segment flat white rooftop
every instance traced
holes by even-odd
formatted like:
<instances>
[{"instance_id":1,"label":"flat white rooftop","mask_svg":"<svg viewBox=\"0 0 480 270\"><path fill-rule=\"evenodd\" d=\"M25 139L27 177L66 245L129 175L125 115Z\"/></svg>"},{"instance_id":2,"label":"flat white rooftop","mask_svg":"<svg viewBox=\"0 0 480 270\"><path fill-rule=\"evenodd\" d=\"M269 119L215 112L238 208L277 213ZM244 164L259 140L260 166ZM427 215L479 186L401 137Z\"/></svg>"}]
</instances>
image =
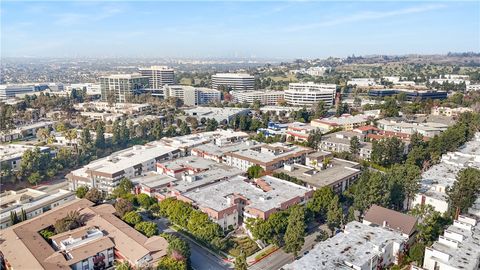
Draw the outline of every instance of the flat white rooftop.
<instances>
[{"instance_id":1,"label":"flat white rooftop","mask_svg":"<svg viewBox=\"0 0 480 270\"><path fill-rule=\"evenodd\" d=\"M22 157L26 150L33 150L37 147L35 146L28 145L14 144L0 144L0 161L4 161L18 159ZM41 152L46 151L50 148L48 147L40 146L42 147L38 147Z\"/></svg>"}]
</instances>

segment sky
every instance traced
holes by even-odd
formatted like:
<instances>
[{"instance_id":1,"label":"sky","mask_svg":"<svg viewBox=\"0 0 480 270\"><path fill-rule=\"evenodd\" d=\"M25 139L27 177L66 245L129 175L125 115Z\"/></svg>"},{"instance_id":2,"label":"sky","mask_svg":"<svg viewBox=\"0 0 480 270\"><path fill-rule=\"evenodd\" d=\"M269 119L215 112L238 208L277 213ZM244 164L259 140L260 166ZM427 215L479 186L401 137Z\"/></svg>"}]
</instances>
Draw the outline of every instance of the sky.
<instances>
[{"instance_id":1,"label":"sky","mask_svg":"<svg viewBox=\"0 0 480 270\"><path fill-rule=\"evenodd\" d=\"M345 1L328 2L324 1L234 1L230 2L212 1L177 2L157 1L24 1L2 0L0 6L1 38L1 56L6 57L120 57L227 58L236 57L277 58L282 59L339 57L378 54L398 55L411 53L422 54L474 51L480 52L480 1L425 1L421 2L407 1L398 2L362 1L351 2Z\"/></svg>"}]
</instances>

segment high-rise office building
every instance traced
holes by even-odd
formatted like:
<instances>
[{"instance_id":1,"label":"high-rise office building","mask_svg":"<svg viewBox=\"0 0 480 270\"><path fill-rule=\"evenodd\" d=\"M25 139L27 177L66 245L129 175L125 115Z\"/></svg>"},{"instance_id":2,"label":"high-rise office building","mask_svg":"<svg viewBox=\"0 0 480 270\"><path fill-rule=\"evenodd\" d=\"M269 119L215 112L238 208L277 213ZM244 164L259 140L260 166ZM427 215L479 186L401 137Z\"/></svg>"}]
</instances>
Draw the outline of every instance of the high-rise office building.
<instances>
[{"instance_id":1,"label":"high-rise office building","mask_svg":"<svg viewBox=\"0 0 480 270\"><path fill-rule=\"evenodd\" d=\"M174 83L174 70L165 66L150 66L152 67L140 68L139 67L139 72L140 72L142 76L149 77L149 87L153 89L160 89L165 85L173 85Z\"/></svg>"},{"instance_id":2,"label":"high-rise office building","mask_svg":"<svg viewBox=\"0 0 480 270\"><path fill-rule=\"evenodd\" d=\"M289 89L284 91L284 98L287 103L291 105L300 106L310 106L315 104L321 101L325 102L325 105L329 106L333 105L333 101L336 91L336 84L318 84L311 82L305 83L289 83Z\"/></svg>"},{"instance_id":3,"label":"high-rise office building","mask_svg":"<svg viewBox=\"0 0 480 270\"><path fill-rule=\"evenodd\" d=\"M114 75L104 76L99 78L101 91L101 95L102 101L113 102L118 103L129 102L131 98L134 94L142 92L144 88L149 88L149 78L145 77L140 74L116 74Z\"/></svg>"},{"instance_id":4,"label":"high-rise office building","mask_svg":"<svg viewBox=\"0 0 480 270\"><path fill-rule=\"evenodd\" d=\"M217 90L208 88L195 87L182 85L166 85L164 88L165 97L175 97L180 99L183 101L184 105L191 106L197 105L206 104L210 102L221 101L221 92Z\"/></svg>"},{"instance_id":5,"label":"high-rise office building","mask_svg":"<svg viewBox=\"0 0 480 270\"><path fill-rule=\"evenodd\" d=\"M36 87L32 84L7 84L3 85L0 85L0 100L8 99L9 98L13 98L18 94L24 94L33 93L36 91Z\"/></svg>"},{"instance_id":6,"label":"high-rise office building","mask_svg":"<svg viewBox=\"0 0 480 270\"><path fill-rule=\"evenodd\" d=\"M220 87L223 86L227 87L227 89L236 90L253 90L255 82L255 77L251 75L243 73L218 73L212 76L212 88L219 90Z\"/></svg>"}]
</instances>

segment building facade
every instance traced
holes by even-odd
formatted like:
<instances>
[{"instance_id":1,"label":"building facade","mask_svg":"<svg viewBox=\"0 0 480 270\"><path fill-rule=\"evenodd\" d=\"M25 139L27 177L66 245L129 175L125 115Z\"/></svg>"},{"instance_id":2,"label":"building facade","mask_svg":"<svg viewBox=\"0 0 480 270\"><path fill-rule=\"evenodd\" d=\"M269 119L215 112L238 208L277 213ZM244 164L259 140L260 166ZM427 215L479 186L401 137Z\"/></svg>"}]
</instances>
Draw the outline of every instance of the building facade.
<instances>
[{"instance_id":1,"label":"building facade","mask_svg":"<svg viewBox=\"0 0 480 270\"><path fill-rule=\"evenodd\" d=\"M334 104L333 103L336 91L336 84L318 84L311 82L305 83L290 83L288 90L284 90L284 98L287 103L291 105L298 106L311 106L316 104L320 101L324 102L326 106L330 106Z\"/></svg>"},{"instance_id":2,"label":"building facade","mask_svg":"<svg viewBox=\"0 0 480 270\"><path fill-rule=\"evenodd\" d=\"M139 68L139 71L142 76L150 78L149 79L149 88L156 89L160 89L165 85L173 85L174 83L174 71L173 69L166 66L150 66L152 67Z\"/></svg>"},{"instance_id":3,"label":"building facade","mask_svg":"<svg viewBox=\"0 0 480 270\"><path fill-rule=\"evenodd\" d=\"M113 103L120 103L129 102L134 95L141 92L146 88L149 88L149 78L141 75L142 74L115 74L117 75L104 76L99 78L101 91L101 97L102 101Z\"/></svg>"},{"instance_id":4,"label":"building facade","mask_svg":"<svg viewBox=\"0 0 480 270\"><path fill-rule=\"evenodd\" d=\"M243 73L219 73L212 75L211 81L212 79L212 88L218 90L223 86L228 89L235 90L253 90L255 83L255 77L251 75Z\"/></svg>"},{"instance_id":5,"label":"building facade","mask_svg":"<svg viewBox=\"0 0 480 270\"><path fill-rule=\"evenodd\" d=\"M284 100L284 91L233 91L232 95L235 101L239 103L247 103L251 104L255 101L259 101L263 105L276 105L280 101Z\"/></svg>"}]
</instances>

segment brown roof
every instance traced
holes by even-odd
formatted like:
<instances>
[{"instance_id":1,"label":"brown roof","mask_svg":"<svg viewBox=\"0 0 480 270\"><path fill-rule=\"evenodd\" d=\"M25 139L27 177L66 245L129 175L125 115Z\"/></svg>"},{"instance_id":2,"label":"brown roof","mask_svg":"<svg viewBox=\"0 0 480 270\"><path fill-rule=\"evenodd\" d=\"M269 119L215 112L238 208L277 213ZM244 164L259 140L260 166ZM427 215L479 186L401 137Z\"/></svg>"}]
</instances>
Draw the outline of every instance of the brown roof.
<instances>
[{"instance_id":1,"label":"brown roof","mask_svg":"<svg viewBox=\"0 0 480 270\"><path fill-rule=\"evenodd\" d=\"M63 239L71 234L76 235L81 233L86 228L97 227L106 234L103 238L70 251L71 253L75 253L74 258L84 258L93 252L97 252L114 246L116 250L133 263L147 255L151 255L155 260L165 256L168 244L166 240L159 236L148 238L134 229L114 215L115 210L113 206L106 204L94 207L92 202L84 199L71 202L47 212L34 218L0 231L0 248L9 264L15 269L70 269L69 265L73 264L72 260L67 261L63 255L54 249L40 236L39 231L54 224L56 220L63 218L71 211L78 210L85 220L85 226L56 236L55 240Z\"/></svg>"},{"instance_id":2,"label":"brown roof","mask_svg":"<svg viewBox=\"0 0 480 270\"><path fill-rule=\"evenodd\" d=\"M363 219L379 226L384 226L384 221L387 228L395 230L402 232L402 233L411 236L415 229L417 222L417 218L409 215L405 214L389 209L376 205L372 205L365 215Z\"/></svg>"}]
</instances>

